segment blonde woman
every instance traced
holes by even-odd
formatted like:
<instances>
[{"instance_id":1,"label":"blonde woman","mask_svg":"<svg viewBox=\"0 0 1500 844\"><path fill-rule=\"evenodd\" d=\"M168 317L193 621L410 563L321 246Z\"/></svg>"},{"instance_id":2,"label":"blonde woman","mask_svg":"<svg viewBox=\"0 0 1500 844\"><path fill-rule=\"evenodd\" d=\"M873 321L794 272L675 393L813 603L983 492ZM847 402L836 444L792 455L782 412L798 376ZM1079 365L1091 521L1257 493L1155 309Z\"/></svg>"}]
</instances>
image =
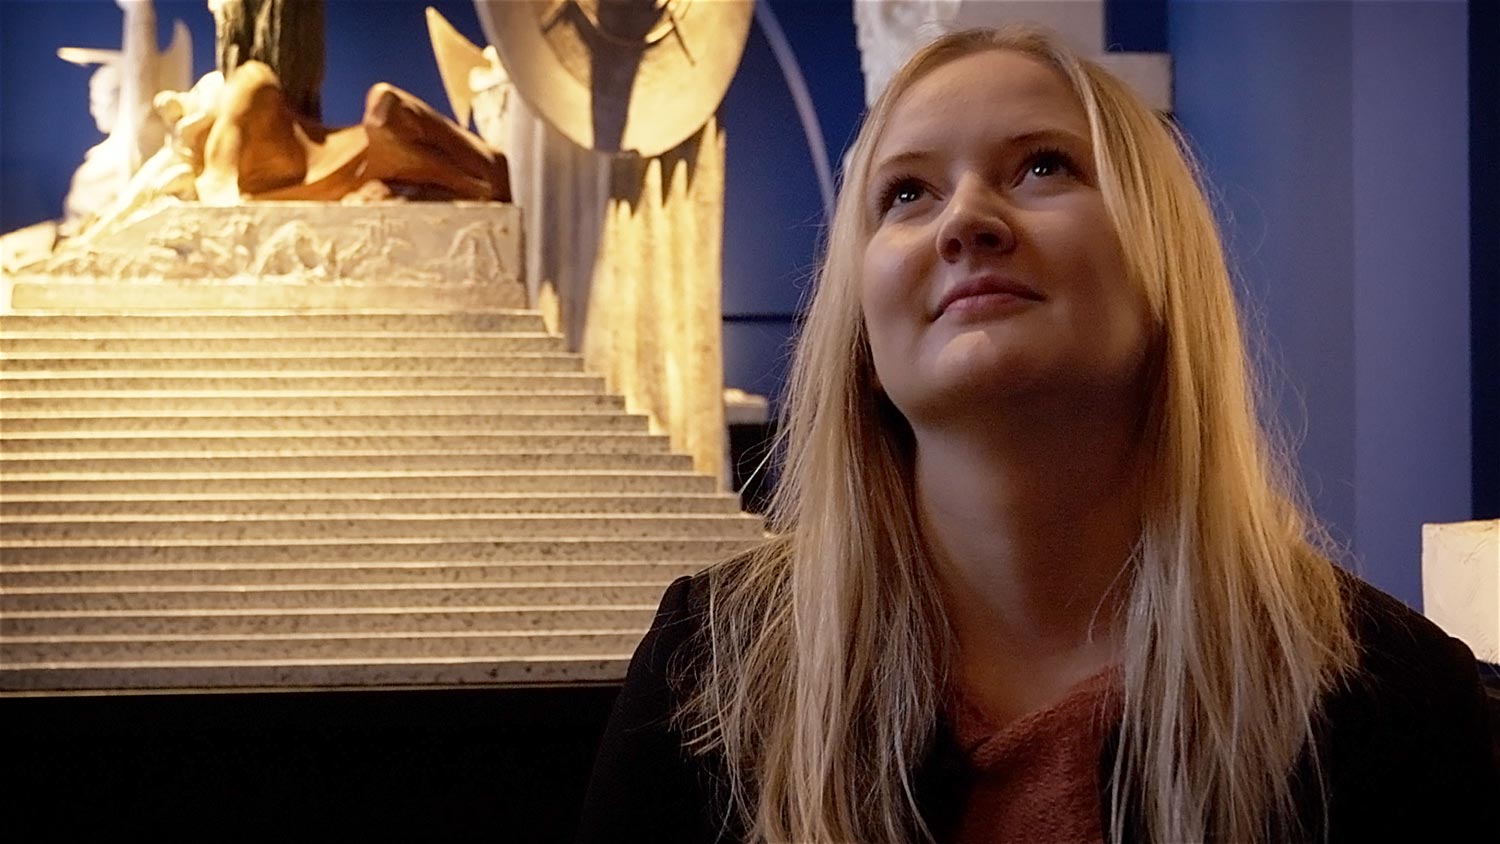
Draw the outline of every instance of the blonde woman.
<instances>
[{"instance_id":1,"label":"blonde woman","mask_svg":"<svg viewBox=\"0 0 1500 844\"><path fill-rule=\"evenodd\" d=\"M946 36L922 50L893 79L856 140L787 395L783 467L770 540L751 554L673 585L635 658L602 745L583 818L583 841L1024 842L1493 841L1496 777L1473 655L1420 617L1336 568L1322 551L1279 457L1259 427L1235 302L1218 235L1194 171L1171 129L1110 75L1034 31L974 31Z\"/></svg>"}]
</instances>

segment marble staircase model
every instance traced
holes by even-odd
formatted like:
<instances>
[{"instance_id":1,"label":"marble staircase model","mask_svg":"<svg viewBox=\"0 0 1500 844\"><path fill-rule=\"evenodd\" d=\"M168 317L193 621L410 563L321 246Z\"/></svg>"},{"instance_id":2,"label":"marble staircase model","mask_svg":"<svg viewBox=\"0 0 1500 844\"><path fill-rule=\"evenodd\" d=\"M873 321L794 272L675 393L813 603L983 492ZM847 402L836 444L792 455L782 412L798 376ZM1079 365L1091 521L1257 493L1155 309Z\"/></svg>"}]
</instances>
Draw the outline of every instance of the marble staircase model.
<instances>
[{"instance_id":1,"label":"marble staircase model","mask_svg":"<svg viewBox=\"0 0 1500 844\"><path fill-rule=\"evenodd\" d=\"M619 680L668 582L755 543L763 526L657 436L548 332L536 311L459 313L372 312L21 313L0 317L0 692L88 690L446 685Z\"/></svg>"}]
</instances>

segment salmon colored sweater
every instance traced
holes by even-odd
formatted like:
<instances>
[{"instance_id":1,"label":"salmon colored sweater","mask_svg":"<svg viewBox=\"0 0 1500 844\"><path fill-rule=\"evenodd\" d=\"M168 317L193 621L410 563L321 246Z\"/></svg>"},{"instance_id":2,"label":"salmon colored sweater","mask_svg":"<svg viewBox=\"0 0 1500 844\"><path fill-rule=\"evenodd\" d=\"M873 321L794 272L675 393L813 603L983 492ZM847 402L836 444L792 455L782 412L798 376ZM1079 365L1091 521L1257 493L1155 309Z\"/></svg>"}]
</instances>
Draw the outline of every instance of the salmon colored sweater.
<instances>
[{"instance_id":1,"label":"salmon colored sweater","mask_svg":"<svg viewBox=\"0 0 1500 844\"><path fill-rule=\"evenodd\" d=\"M1099 782L1099 763L1104 741L1121 716L1120 673L1114 666L1081 681L1056 703L997 728L977 706L961 698L951 711L955 736L970 769L971 783L950 841L961 844L1103 844Z\"/></svg>"}]
</instances>

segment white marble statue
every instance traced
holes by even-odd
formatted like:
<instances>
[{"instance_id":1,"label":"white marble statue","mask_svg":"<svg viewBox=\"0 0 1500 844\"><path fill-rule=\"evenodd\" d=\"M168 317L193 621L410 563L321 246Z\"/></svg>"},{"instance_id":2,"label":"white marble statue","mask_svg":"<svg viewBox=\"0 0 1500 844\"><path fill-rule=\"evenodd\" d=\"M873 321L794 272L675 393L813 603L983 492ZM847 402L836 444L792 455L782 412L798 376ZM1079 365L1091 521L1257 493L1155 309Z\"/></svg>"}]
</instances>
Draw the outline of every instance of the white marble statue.
<instances>
[{"instance_id":1,"label":"white marble statue","mask_svg":"<svg viewBox=\"0 0 1500 844\"><path fill-rule=\"evenodd\" d=\"M141 215L155 210L165 200L185 202L197 200L196 177L201 170L204 139L216 118L223 77L217 70L207 74L186 90L165 90L157 93L152 108L167 133L154 154L132 173L124 185L67 233L80 245L94 237L117 229Z\"/></svg>"},{"instance_id":2,"label":"white marble statue","mask_svg":"<svg viewBox=\"0 0 1500 844\"><path fill-rule=\"evenodd\" d=\"M920 45L952 28L961 0L855 0L854 7L857 40L865 83L866 106L873 104L893 74Z\"/></svg>"},{"instance_id":3,"label":"white marble statue","mask_svg":"<svg viewBox=\"0 0 1500 844\"><path fill-rule=\"evenodd\" d=\"M1163 54L1106 53L1104 0L854 0L854 12L867 103L872 105L895 71L923 44L948 31L979 26L997 27L1016 22L1040 26L1057 33L1071 48L1098 62L1136 89L1148 103L1160 111L1171 111L1171 71L1169 57Z\"/></svg>"},{"instance_id":4,"label":"white marble statue","mask_svg":"<svg viewBox=\"0 0 1500 844\"><path fill-rule=\"evenodd\" d=\"M181 21L175 22L172 42L166 53L157 52L155 11L150 0L115 0L124 13L122 50L100 50L70 47L59 49L59 57L78 65L98 65L89 83L89 108L97 126L107 137L87 152L83 163L74 174L64 205L63 234L77 234L92 217L120 197L135 172L162 147L168 129L152 105L158 92L187 90L192 83L192 47L189 32Z\"/></svg>"}]
</instances>

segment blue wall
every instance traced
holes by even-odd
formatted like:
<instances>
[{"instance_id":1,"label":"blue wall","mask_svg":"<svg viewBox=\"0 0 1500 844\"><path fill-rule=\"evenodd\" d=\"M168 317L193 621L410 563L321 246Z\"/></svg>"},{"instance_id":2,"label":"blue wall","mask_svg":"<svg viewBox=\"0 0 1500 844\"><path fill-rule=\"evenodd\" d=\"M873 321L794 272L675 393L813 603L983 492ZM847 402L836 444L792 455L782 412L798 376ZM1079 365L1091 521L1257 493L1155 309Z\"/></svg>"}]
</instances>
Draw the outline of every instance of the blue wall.
<instances>
[{"instance_id":1,"label":"blue wall","mask_svg":"<svg viewBox=\"0 0 1500 844\"><path fill-rule=\"evenodd\" d=\"M1356 568L1375 584L1420 607L1420 523L1470 518L1472 453L1470 428L1467 11L1464 3L1257 3L1175 0L1169 6L1169 42L1176 66L1177 116L1204 158L1248 300L1260 306L1269 358L1281 371L1272 385L1280 418L1302 441L1298 458L1315 507L1357 559Z\"/></svg>"},{"instance_id":2,"label":"blue wall","mask_svg":"<svg viewBox=\"0 0 1500 844\"><path fill-rule=\"evenodd\" d=\"M794 315L807 292L824 232L824 212L810 153L790 94L764 35L757 26L752 30L739 71L720 111L727 139L724 335L726 384L775 397L785 379ZM778 0L771 4L801 65L819 117L829 158L836 168L852 138L863 109L863 81L849 0Z\"/></svg>"},{"instance_id":3,"label":"blue wall","mask_svg":"<svg viewBox=\"0 0 1500 844\"><path fill-rule=\"evenodd\" d=\"M1500 157L1473 152L1500 149L1500 3L1477 3L1469 8L1470 246L1471 274L1470 291L1471 431L1473 446L1473 507L1476 520L1500 518L1500 332L1500 226Z\"/></svg>"},{"instance_id":4,"label":"blue wall","mask_svg":"<svg viewBox=\"0 0 1500 844\"><path fill-rule=\"evenodd\" d=\"M1354 420L1354 283L1352 215L1350 6L1343 4L1286 4L1175 2L1170 5L1169 42L1174 61L1176 116L1199 154L1213 188L1230 255L1252 319L1262 330L1262 364L1271 375L1268 392L1283 428L1300 443L1299 460L1313 504L1342 542L1353 540L1355 463Z\"/></svg>"},{"instance_id":5,"label":"blue wall","mask_svg":"<svg viewBox=\"0 0 1500 844\"><path fill-rule=\"evenodd\" d=\"M1239 0L1114 0L1108 8L1109 42L1127 50L1168 49L1175 57L1177 116L1206 166L1243 292L1263 336L1275 415L1300 443L1299 460L1316 510L1360 560L1366 577L1409 603L1420 605L1419 524L1471 517L1470 476L1481 477L1470 441L1482 433L1470 423L1471 347L1492 349L1500 326L1487 329L1477 311L1471 338L1469 184L1491 162L1469 158L1465 3L1258 3ZM724 278L726 383L773 395L784 379L787 341L814 265L823 223L815 177L792 102L765 40L755 29L721 112L729 144ZM86 112L88 70L55 59L58 45L117 47L121 15L111 0L0 0L0 231L57 215L72 170L99 136ZM376 80L389 80L438 105L447 103L427 42L420 1L329 0L325 116L332 124L357 122L365 89ZM832 160L839 161L862 109L862 89L849 0L771 0L808 79ZM174 16L192 25L200 73L212 64L212 22L202 0L158 0L163 39ZM468 0L433 3L476 42L481 32Z\"/></svg>"},{"instance_id":6,"label":"blue wall","mask_svg":"<svg viewBox=\"0 0 1500 844\"><path fill-rule=\"evenodd\" d=\"M1355 316L1356 545L1370 566L1370 579L1403 598L1421 594L1420 571L1407 563L1421 551L1414 523L1463 520L1471 513L1470 310L1469 153L1465 6L1457 2L1415 7L1410 4L1357 4L1353 9L1353 125Z\"/></svg>"}]
</instances>

